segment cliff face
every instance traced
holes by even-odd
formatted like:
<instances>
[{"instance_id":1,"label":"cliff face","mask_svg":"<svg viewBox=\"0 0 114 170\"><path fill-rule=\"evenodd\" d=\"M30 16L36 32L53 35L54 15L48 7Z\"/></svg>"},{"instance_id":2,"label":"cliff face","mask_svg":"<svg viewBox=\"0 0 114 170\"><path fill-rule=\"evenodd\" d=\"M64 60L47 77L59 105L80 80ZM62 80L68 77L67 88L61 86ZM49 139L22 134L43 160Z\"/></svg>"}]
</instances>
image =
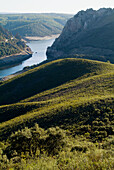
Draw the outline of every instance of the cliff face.
<instances>
[{"instance_id":1,"label":"cliff face","mask_svg":"<svg viewBox=\"0 0 114 170\"><path fill-rule=\"evenodd\" d=\"M67 55L76 54L96 55L111 56L114 54L114 9L107 8L102 8L97 11L92 9L89 9L85 11L81 11L77 13L74 17L69 20L68 21L63 30L59 38L57 38L52 46L48 48L47 53L48 58L52 58L63 57Z\"/></svg>"}]
</instances>

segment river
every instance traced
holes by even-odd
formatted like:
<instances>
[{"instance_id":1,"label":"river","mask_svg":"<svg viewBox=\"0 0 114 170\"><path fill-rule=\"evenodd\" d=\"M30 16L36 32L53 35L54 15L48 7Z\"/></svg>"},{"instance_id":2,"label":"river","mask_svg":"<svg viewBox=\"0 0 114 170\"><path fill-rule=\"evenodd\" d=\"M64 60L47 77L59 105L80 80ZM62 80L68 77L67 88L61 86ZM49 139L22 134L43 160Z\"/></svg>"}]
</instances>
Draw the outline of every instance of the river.
<instances>
[{"instance_id":1,"label":"river","mask_svg":"<svg viewBox=\"0 0 114 170\"><path fill-rule=\"evenodd\" d=\"M31 41L28 43L27 44L31 49L33 52L32 57L24 61L20 64L16 66L11 67L6 69L0 70L0 78L2 78L9 75L17 72L23 69L24 67L29 66L36 64L38 64L47 59L46 53L47 47L52 45L55 39L49 39L47 40Z\"/></svg>"}]
</instances>

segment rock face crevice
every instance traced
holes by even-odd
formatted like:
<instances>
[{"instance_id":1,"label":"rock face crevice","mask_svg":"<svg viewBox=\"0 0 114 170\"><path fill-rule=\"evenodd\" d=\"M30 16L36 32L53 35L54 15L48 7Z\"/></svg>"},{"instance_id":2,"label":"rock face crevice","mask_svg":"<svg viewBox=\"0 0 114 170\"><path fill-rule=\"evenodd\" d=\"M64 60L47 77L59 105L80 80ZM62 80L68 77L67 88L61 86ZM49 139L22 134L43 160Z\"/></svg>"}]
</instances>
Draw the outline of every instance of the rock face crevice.
<instances>
[{"instance_id":1,"label":"rock face crevice","mask_svg":"<svg viewBox=\"0 0 114 170\"><path fill-rule=\"evenodd\" d=\"M64 28L60 36L55 41L52 46L47 49L47 57L50 58L55 58L67 56L72 54L76 54L95 55L112 56L114 53L114 9L108 8L102 8L98 10L88 9L85 11L81 11L76 14L73 18L69 19Z\"/></svg>"}]
</instances>

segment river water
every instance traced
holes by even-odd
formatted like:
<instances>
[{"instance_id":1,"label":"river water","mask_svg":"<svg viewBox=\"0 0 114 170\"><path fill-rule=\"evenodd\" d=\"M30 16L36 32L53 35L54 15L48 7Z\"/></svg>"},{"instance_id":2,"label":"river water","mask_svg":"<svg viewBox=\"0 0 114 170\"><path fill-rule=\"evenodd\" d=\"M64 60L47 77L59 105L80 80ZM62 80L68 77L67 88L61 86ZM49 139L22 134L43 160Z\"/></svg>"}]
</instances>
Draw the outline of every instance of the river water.
<instances>
[{"instance_id":1,"label":"river water","mask_svg":"<svg viewBox=\"0 0 114 170\"><path fill-rule=\"evenodd\" d=\"M0 70L0 78L2 78L9 75L14 73L23 69L24 67L29 66L36 64L38 64L47 59L46 53L47 47L52 45L55 39L50 39L48 40L32 41L31 41L28 43L26 44L30 47L33 52L33 53L32 57L24 61L20 64L16 66L11 67L6 69Z\"/></svg>"}]
</instances>

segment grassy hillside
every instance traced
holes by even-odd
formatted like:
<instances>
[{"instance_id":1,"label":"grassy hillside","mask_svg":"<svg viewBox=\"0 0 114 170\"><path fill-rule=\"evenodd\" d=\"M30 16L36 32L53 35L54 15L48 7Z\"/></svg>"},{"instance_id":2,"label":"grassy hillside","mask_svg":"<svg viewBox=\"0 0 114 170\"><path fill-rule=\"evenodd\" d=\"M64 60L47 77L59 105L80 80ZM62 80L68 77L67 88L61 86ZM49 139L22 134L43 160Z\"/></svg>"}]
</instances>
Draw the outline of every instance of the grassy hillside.
<instances>
[{"instance_id":1,"label":"grassy hillside","mask_svg":"<svg viewBox=\"0 0 114 170\"><path fill-rule=\"evenodd\" d=\"M100 74L101 73L106 73L111 72L114 68L112 64L105 63L93 62L88 60L76 59L63 59L61 60L53 61L36 68L33 69L13 79L7 81L0 85L0 95L1 93L0 100L0 104L6 104L18 102L21 100L31 96L48 89L53 88L71 80L78 78L86 77Z\"/></svg>"},{"instance_id":2,"label":"grassy hillside","mask_svg":"<svg viewBox=\"0 0 114 170\"><path fill-rule=\"evenodd\" d=\"M72 15L62 14L57 14L52 13L48 14L0 14L0 23L6 28L10 31L11 31L14 36L16 33L20 33L21 36L36 36L40 37L45 36L49 36L53 34L60 34L66 22Z\"/></svg>"},{"instance_id":3,"label":"grassy hillside","mask_svg":"<svg viewBox=\"0 0 114 170\"><path fill-rule=\"evenodd\" d=\"M1 154L2 160L0 166L8 168L15 167L26 169L31 167L35 169L41 168L46 169L102 169L113 169L113 140L114 102L114 66L113 64L94 61L81 59L73 59L64 59L56 60L40 66L18 76L2 83L0 86L0 104L1 102L0 111L0 138L2 142L0 146L2 150ZM7 154L7 158L3 156Z\"/></svg>"},{"instance_id":4,"label":"grassy hillside","mask_svg":"<svg viewBox=\"0 0 114 170\"><path fill-rule=\"evenodd\" d=\"M0 85L0 91L1 95L0 98L1 104L15 103L20 101L20 103L10 105L2 106L0 107L1 123L16 117L22 115L26 116L26 113L32 113L28 115L33 118L36 114L34 116L33 112L41 112L51 108L52 110L56 108L63 107L65 110L68 104L68 106L76 103L79 104L85 103L89 101L99 100L101 98L108 98L113 97L113 91L114 67L112 64L79 59L63 59L54 61L29 71L21 75L7 81ZM53 79L56 75L57 80ZM68 74L62 74L67 73ZM27 119L28 122L28 116Z\"/></svg>"}]
</instances>

